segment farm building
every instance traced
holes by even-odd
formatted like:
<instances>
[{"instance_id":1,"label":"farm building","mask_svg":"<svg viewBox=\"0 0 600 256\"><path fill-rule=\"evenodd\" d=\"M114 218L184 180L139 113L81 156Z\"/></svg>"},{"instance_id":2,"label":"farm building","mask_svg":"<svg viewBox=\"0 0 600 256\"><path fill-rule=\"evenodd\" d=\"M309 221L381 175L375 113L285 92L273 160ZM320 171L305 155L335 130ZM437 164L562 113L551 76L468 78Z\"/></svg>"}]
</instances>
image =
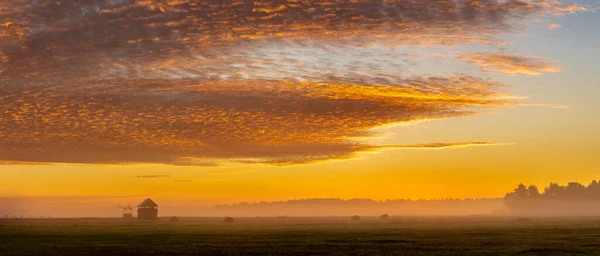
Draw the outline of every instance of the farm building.
<instances>
[{"instance_id":1,"label":"farm building","mask_svg":"<svg viewBox=\"0 0 600 256\"><path fill-rule=\"evenodd\" d=\"M133 219L133 210L132 206L125 206L121 208L123 209L123 219Z\"/></svg>"},{"instance_id":2,"label":"farm building","mask_svg":"<svg viewBox=\"0 0 600 256\"><path fill-rule=\"evenodd\" d=\"M158 205L153 201L149 198L143 201L139 206L138 204L138 220L154 220L157 218L158 214L158 208L157 210Z\"/></svg>"}]
</instances>

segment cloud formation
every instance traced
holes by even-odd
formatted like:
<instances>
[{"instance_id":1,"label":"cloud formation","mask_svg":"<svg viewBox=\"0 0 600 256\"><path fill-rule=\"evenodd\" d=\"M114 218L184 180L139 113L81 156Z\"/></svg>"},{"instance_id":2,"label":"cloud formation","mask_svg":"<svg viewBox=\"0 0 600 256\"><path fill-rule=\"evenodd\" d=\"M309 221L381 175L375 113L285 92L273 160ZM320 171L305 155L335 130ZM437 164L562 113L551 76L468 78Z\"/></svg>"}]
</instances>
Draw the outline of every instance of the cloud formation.
<instances>
[{"instance_id":1,"label":"cloud formation","mask_svg":"<svg viewBox=\"0 0 600 256\"><path fill-rule=\"evenodd\" d=\"M284 166L291 165L317 163L329 160L340 160L351 159L355 157L357 152L369 152L387 149L409 149L430 150L434 150L454 148L462 148L476 146L498 146L513 145L509 143L476 142L475 142L460 142L456 143L436 143L407 145L368 145L364 144L342 145L328 145L331 147L338 147L328 154L304 154L291 151L287 154L279 157L271 158L256 158L238 161L248 163L254 163L274 165Z\"/></svg>"},{"instance_id":2,"label":"cloud formation","mask_svg":"<svg viewBox=\"0 0 600 256\"><path fill-rule=\"evenodd\" d=\"M0 162L12 162L107 164L152 163L188 166L216 166L223 161L258 162L278 164L304 163L352 157L356 152L376 150L376 146L356 142L353 138L371 136L370 129L386 124L471 115L480 109L514 104L495 81L467 75L441 76L397 73L403 66L394 58L377 56L377 49L406 45L500 44L499 34L518 31L521 23L539 16L590 10L548 1L504 0L345 0L331 1L265 0L245 1L213 0L199 1L177 0L10 0L0 2ZM539 59L502 55L471 54L460 56L484 68L516 73L536 74L554 71L553 67ZM371 46L371 50L353 57L347 54ZM432 144L409 146L413 148L448 147ZM337 56L336 61L327 60L326 56Z\"/></svg>"},{"instance_id":3,"label":"cloud formation","mask_svg":"<svg viewBox=\"0 0 600 256\"><path fill-rule=\"evenodd\" d=\"M478 107L500 106L504 104L503 96L494 90L501 85L473 77L459 76L453 78L415 77L394 85L374 85L273 81L251 81L137 80L124 85L122 80L100 83L82 84L76 89L70 87L32 88L2 88L0 96L3 103L0 107L0 154L5 160L74 163L128 163L132 162L206 165L206 159L269 158L274 159L294 157L298 159L347 155L365 149L365 145L354 144L350 138L369 135L368 130L384 124L469 115Z\"/></svg>"},{"instance_id":4,"label":"cloud formation","mask_svg":"<svg viewBox=\"0 0 600 256\"><path fill-rule=\"evenodd\" d=\"M386 146L380 146L380 148L386 148L409 149L434 149L455 148L459 148L473 146L494 146L509 145L513 145L510 143L503 143L481 142L459 142L457 143L432 143L424 144L408 145Z\"/></svg>"},{"instance_id":5,"label":"cloud formation","mask_svg":"<svg viewBox=\"0 0 600 256\"><path fill-rule=\"evenodd\" d=\"M136 178L151 179L162 178L167 178L172 176L170 175L138 175L140 176L136 176Z\"/></svg>"},{"instance_id":6,"label":"cloud formation","mask_svg":"<svg viewBox=\"0 0 600 256\"><path fill-rule=\"evenodd\" d=\"M551 23L553 24L549 24L548 27L548 29L552 30L553 29L561 28L563 27L559 24Z\"/></svg>"},{"instance_id":7,"label":"cloud formation","mask_svg":"<svg viewBox=\"0 0 600 256\"><path fill-rule=\"evenodd\" d=\"M207 172L207 174L214 175L230 175L246 173L254 172L254 170L222 170L220 171L211 171Z\"/></svg>"},{"instance_id":8,"label":"cloud formation","mask_svg":"<svg viewBox=\"0 0 600 256\"><path fill-rule=\"evenodd\" d=\"M502 72L508 74L540 75L544 73L553 73L561 71L560 67L545 59L533 57L528 57L503 54L470 53L472 54L463 54L459 56L460 59L468 61L477 65L484 71L489 72Z\"/></svg>"},{"instance_id":9,"label":"cloud formation","mask_svg":"<svg viewBox=\"0 0 600 256\"><path fill-rule=\"evenodd\" d=\"M498 34L517 30L523 22L537 16L555 12L566 13L589 10L577 5L562 5L558 2L513 0L506 1L488 0L367 0L307 1L285 0L227 1L217 0L199 1L177 0L40 0L34 1L11 0L2 2L0 20L1 72L8 73L0 82L19 85L32 79L38 84L53 84L50 80L67 79L72 76L83 76L92 79L103 79L102 75L94 72L102 69L108 63L114 66L163 66L189 56L198 56L206 66L214 56L225 56L251 45L286 41L302 44L313 42L342 46L387 45L411 44L416 45L454 45L472 42L488 44L499 43Z\"/></svg>"},{"instance_id":10,"label":"cloud formation","mask_svg":"<svg viewBox=\"0 0 600 256\"><path fill-rule=\"evenodd\" d=\"M557 0L537 0L536 2L540 5L551 10L553 15L558 16L562 16L568 13L573 14L579 12L595 12L598 8L587 6L583 6L579 4L564 4Z\"/></svg>"}]
</instances>

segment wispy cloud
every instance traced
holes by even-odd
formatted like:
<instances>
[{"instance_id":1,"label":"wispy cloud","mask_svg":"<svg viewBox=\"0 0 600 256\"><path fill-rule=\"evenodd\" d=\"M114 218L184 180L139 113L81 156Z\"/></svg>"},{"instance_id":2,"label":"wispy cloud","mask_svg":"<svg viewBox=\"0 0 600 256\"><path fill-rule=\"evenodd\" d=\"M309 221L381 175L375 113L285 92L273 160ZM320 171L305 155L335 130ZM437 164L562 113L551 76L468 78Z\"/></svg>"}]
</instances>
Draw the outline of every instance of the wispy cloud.
<instances>
[{"instance_id":1,"label":"wispy cloud","mask_svg":"<svg viewBox=\"0 0 600 256\"><path fill-rule=\"evenodd\" d=\"M435 143L406 145L382 145L378 146L374 145L362 145L356 144L338 148L327 155L321 154L297 154L291 153L277 157L267 158L261 159L261 158L241 160L238 162L249 163L256 163L282 166L317 163L321 161L351 159L356 158L358 152L367 152L378 151L388 149L403 149L426 150L437 150L455 148L463 148L475 146L501 146L514 145L510 143L476 142L458 142L454 143Z\"/></svg>"},{"instance_id":2,"label":"wispy cloud","mask_svg":"<svg viewBox=\"0 0 600 256\"><path fill-rule=\"evenodd\" d=\"M135 177L138 178L149 179L164 178L168 178L173 176L170 175L140 175Z\"/></svg>"},{"instance_id":3,"label":"wispy cloud","mask_svg":"<svg viewBox=\"0 0 600 256\"><path fill-rule=\"evenodd\" d=\"M220 171L211 171L207 172L207 174L216 175L232 175L237 174L254 172L254 170L222 170Z\"/></svg>"},{"instance_id":4,"label":"wispy cloud","mask_svg":"<svg viewBox=\"0 0 600 256\"><path fill-rule=\"evenodd\" d=\"M563 28L562 27L560 24L551 23L553 24L549 24L548 27L548 29L552 30L553 29Z\"/></svg>"},{"instance_id":5,"label":"wispy cloud","mask_svg":"<svg viewBox=\"0 0 600 256\"><path fill-rule=\"evenodd\" d=\"M0 165L52 165L55 163L39 162L33 162L15 161L0 161Z\"/></svg>"},{"instance_id":6,"label":"wispy cloud","mask_svg":"<svg viewBox=\"0 0 600 256\"><path fill-rule=\"evenodd\" d=\"M568 13L572 14L579 12L595 12L599 9L597 7L585 6L576 3L570 4L565 4L558 0L537 0L536 2L540 5L549 10L553 15L558 16L562 16Z\"/></svg>"},{"instance_id":7,"label":"wispy cloud","mask_svg":"<svg viewBox=\"0 0 600 256\"><path fill-rule=\"evenodd\" d=\"M507 143L485 142L456 142L452 143L429 143L425 144L405 145L379 146L379 148L403 149L437 149L458 148L462 148L476 146L502 146L513 145L513 143Z\"/></svg>"},{"instance_id":8,"label":"wispy cloud","mask_svg":"<svg viewBox=\"0 0 600 256\"><path fill-rule=\"evenodd\" d=\"M468 61L477 65L484 71L493 72L502 72L508 74L540 75L544 73L551 73L560 72L561 68L549 61L545 59L533 57L519 56L503 54L470 53L472 54L463 54L459 56L460 59Z\"/></svg>"}]
</instances>

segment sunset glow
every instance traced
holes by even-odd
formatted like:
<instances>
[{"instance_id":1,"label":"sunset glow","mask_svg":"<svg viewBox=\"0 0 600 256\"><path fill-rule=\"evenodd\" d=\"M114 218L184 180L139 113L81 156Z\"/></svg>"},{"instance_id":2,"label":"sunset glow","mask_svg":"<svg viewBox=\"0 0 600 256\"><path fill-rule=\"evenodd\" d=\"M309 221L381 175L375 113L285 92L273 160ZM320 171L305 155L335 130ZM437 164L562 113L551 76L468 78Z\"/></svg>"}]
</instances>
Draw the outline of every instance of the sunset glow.
<instances>
[{"instance_id":1,"label":"sunset glow","mask_svg":"<svg viewBox=\"0 0 600 256\"><path fill-rule=\"evenodd\" d=\"M67 204L90 198L109 205L133 203L150 196L166 208L309 198L429 199L501 197L519 183L543 185L553 182L588 181L600 178L597 161L600 125L598 69L600 33L588 33L600 23L597 1L511 0L207 0L203 1L181 0L4 0L0 6L0 198L61 198ZM5 205L0 214L11 214L24 205ZM43 207L31 208L41 215L53 211Z\"/></svg>"}]
</instances>

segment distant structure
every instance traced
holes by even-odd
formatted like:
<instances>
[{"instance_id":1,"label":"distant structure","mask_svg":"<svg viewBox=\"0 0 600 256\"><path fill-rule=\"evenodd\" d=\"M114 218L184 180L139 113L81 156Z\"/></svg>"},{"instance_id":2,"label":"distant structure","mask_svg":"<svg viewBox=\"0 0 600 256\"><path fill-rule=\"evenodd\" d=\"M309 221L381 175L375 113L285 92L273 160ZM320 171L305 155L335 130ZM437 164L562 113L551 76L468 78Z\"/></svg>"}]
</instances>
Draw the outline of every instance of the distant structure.
<instances>
[{"instance_id":1,"label":"distant structure","mask_svg":"<svg viewBox=\"0 0 600 256\"><path fill-rule=\"evenodd\" d=\"M122 209L123 213L123 219L128 220L133 219L133 206L129 205L123 206L121 205L117 206L117 207Z\"/></svg>"},{"instance_id":2,"label":"distant structure","mask_svg":"<svg viewBox=\"0 0 600 256\"><path fill-rule=\"evenodd\" d=\"M158 213L158 208L157 210L158 205L153 201L149 198L145 199L140 205L139 203L137 212L138 216L138 220L153 220L157 219Z\"/></svg>"}]
</instances>

